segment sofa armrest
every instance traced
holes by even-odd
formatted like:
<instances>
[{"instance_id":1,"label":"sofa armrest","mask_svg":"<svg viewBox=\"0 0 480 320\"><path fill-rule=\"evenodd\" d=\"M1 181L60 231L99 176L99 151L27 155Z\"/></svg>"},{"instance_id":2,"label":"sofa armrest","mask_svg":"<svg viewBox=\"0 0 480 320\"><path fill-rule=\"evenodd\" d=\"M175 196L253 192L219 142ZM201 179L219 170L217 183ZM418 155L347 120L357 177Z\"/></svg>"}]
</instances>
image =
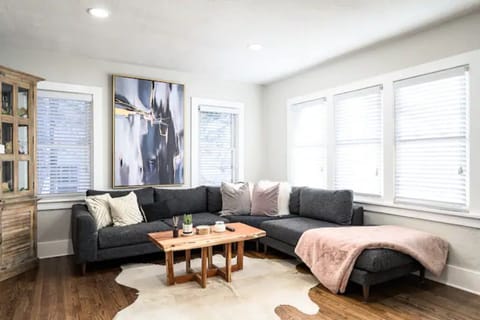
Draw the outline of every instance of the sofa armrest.
<instances>
[{"instance_id":1,"label":"sofa armrest","mask_svg":"<svg viewBox=\"0 0 480 320\"><path fill-rule=\"evenodd\" d=\"M353 212L351 225L357 226L361 226L364 224L363 221L364 211L362 206L357 205L353 205Z\"/></svg>"},{"instance_id":2,"label":"sofa armrest","mask_svg":"<svg viewBox=\"0 0 480 320\"><path fill-rule=\"evenodd\" d=\"M86 206L81 204L76 204L72 206L71 225L72 240L75 258L75 263L83 263L95 261L97 256L98 233L96 223Z\"/></svg>"}]
</instances>

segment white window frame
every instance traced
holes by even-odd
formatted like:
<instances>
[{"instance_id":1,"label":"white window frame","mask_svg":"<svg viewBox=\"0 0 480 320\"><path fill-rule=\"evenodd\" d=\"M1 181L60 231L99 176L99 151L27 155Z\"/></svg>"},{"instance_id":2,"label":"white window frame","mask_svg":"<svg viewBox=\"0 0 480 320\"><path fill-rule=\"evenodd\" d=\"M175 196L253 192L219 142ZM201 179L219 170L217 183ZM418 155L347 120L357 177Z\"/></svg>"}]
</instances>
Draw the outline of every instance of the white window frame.
<instances>
[{"instance_id":1,"label":"white window frame","mask_svg":"<svg viewBox=\"0 0 480 320\"><path fill-rule=\"evenodd\" d=\"M469 73L469 65L461 65L449 68L423 74L418 74L415 76L397 80L393 82L393 94L395 89L395 83L400 82L405 80L421 78L425 76L436 76L438 73L447 72L454 69L463 69L465 70L467 98L466 109L466 127L467 127L465 139L466 145L466 168L463 168L467 171L466 178L466 201L465 205L461 205L442 203L438 201L434 201L419 199L406 199L399 196L395 188L396 178L394 178L394 196L393 201L398 204L410 205L443 210L448 210L456 212L468 212L470 204L470 152L471 148L470 133L470 103L469 94L470 90L469 81L470 78ZM395 156L396 158L397 146L397 142L395 136L395 125L394 127L394 140ZM395 98L393 104L394 120L394 124L396 124L397 120L395 116ZM397 166L394 164L394 174L396 177Z\"/></svg>"},{"instance_id":2,"label":"white window frame","mask_svg":"<svg viewBox=\"0 0 480 320\"><path fill-rule=\"evenodd\" d=\"M480 149L473 146L480 144L480 127L471 120L468 128L469 146L468 163L472 164L468 172L468 192L471 196L468 206L468 210L464 211L434 208L420 205L408 204L402 204L394 202L395 169L394 104L393 82L403 79L466 65L469 65L469 87L468 98L470 105L468 119L480 119L480 108L471 107L480 104L480 91L472 89L480 87L480 50L473 51L388 73L354 82L336 87L324 89L313 93L288 99L287 108L291 104L323 97L327 97L327 102L332 113L332 96L336 94L376 85L383 85L383 192L383 197L377 197L355 194L355 202L364 206L365 210L376 213L401 216L470 227L480 228L480 197L475 196L480 190L478 183L480 179L480 167L476 167L474 163L480 163ZM334 141L330 141L330 147L327 151L329 176L328 187L333 188L333 176L335 164L334 153ZM330 138L334 135L332 127L329 131ZM333 116L329 118L333 124ZM287 136L289 129L287 120Z\"/></svg>"},{"instance_id":3,"label":"white window frame","mask_svg":"<svg viewBox=\"0 0 480 320\"><path fill-rule=\"evenodd\" d=\"M294 126L291 119L294 112L293 108L300 104L307 103L315 101L322 101L325 106L326 110L326 116L327 120L326 126L325 133L327 137L326 139L325 152L327 160L326 163L325 173L326 177L326 186L329 186L332 178L331 176L331 172L328 168L330 167L329 156L331 152L331 144L330 133L331 121L328 121L331 117L331 111L329 107L329 102L327 97L323 96L313 95L296 99L296 98L288 100L286 112L287 116L287 134L286 138L287 148L287 157L286 161L287 165L287 179L290 183L294 180L293 175L293 160L290 156L294 151L295 147L290 134L294 129Z\"/></svg>"},{"instance_id":4,"label":"white window frame","mask_svg":"<svg viewBox=\"0 0 480 320\"><path fill-rule=\"evenodd\" d=\"M236 156L234 168L235 172L235 177L237 181L244 181L244 120L244 104L240 102L193 97L191 99L191 169L191 186L197 186L199 183L199 137L198 133L199 129L199 122L200 106L207 106L212 110L216 110L219 112L224 112L233 113L238 115L236 139L237 141Z\"/></svg>"},{"instance_id":5,"label":"white window frame","mask_svg":"<svg viewBox=\"0 0 480 320\"><path fill-rule=\"evenodd\" d=\"M106 170L106 166L102 165L104 161L101 156L102 154L98 148L106 148L105 144L95 137L95 135L100 127L104 126L104 120L100 114L103 96L103 89L99 87L79 85L46 81L38 82L37 90L56 91L70 93L88 94L92 96L92 116L93 124L91 128L92 132L92 140L90 148L91 156L90 170L91 178L90 184L93 189L95 185L97 173L102 170ZM39 210L53 210L71 208L71 203L83 200L85 197L85 193L65 193L61 194L57 194L39 195L41 198L39 202Z\"/></svg>"},{"instance_id":6,"label":"white window frame","mask_svg":"<svg viewBox=\"0 0 480 320\"><path fill-rule=\"evenodd\" d=\"M335 159L333 168L332 169L332 182L331 187L334 188L336 183L335 182L337 163L336 165L337 153L337 143L335 135L336 134L335 121L336 121L335 116L336 112L335 111L335 97L346 94L355 94L355 92L363 91L373 89L379 87L380 91L380 126L384 125L383 124L383 115L384 109L383 102L384 104L383 91L383 85L379 84L371 86L356 89L335 94L332 95L332 103L331 105L333 116L332 120L334 129L330 134L332 135L334 149L334 153L332 154L332 158ZM364 196L374 198L382 198L384 190L384 183L383 179L384 171L384 162L383 147L384 141L382 133L380 136L380 159L379 168L377 168L377 174L379 177L379 193L369 193L355 192L357 196Z\"/></svg>"}]
</instances>

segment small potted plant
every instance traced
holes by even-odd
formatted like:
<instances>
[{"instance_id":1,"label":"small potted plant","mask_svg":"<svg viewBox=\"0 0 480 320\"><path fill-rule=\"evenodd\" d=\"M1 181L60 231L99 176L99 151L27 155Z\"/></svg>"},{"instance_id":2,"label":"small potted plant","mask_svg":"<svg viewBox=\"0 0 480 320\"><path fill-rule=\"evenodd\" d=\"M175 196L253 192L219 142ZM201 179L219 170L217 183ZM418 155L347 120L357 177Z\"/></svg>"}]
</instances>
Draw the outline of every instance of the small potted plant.
<instances>
[{"instance_id":1,"label":"small potted plant","mask_svg":"<svg viewBox=\"0 0 480 320\"><path fill-rule=\"evenodd\" d=\"M184 214L183 219L183 234L192 234L193 231L192 216L191 214Z\"/></svg>"}]
</instances>

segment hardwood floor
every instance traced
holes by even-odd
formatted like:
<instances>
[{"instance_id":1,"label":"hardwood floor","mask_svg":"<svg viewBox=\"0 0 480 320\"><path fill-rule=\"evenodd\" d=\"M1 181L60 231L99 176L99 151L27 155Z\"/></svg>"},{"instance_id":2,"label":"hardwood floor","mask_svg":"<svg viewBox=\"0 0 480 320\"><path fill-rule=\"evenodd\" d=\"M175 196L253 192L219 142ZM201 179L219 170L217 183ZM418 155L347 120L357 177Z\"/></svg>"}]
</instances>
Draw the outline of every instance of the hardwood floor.
<instances>
[{"instance_id":1,"label":"hardwood floor","mask_svg":"<svg viewBox=\"0 0 480 320\"><path fill-rule=\"evenodd\" d=\"M0 283L0 319L112 319L117 312L134 302L136 298L136 290L119 285L114 280L120 271L120 265L129 262L144 262L163 263L157 255L95 264L89 267L85 276L81 276L78 266L74 265L72 257L62 257L41 260L39 268ZM370 303L362 302L361 288L356 286L349 287L346 295L333 295L320 285L311 289L308 296L319 305L320 313L314 316L305 315L291 306L278 306L275 310L282 320L304 319L308 320L319 319L363 319L367 320L386 319L454 319L465 320L480 319L480 297L463 291L427 280L424 285L419 285L417 278L413 276L382 285L372 287ZM247 249L246 255L263 259L263 254ZM268 258L278 258L283 256L275 253L268 255ZM299 271L308 272L304 267L299 266Z\"/></svg>"}]
</instances>

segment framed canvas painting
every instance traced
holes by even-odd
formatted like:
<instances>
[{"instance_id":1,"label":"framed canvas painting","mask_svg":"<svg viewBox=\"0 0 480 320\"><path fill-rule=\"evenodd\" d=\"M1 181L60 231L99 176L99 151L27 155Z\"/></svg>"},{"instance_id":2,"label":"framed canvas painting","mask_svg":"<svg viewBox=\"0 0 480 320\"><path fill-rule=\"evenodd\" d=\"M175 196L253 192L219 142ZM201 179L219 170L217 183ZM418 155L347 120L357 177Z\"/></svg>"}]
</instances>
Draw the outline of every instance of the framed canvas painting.
<instances>
[{"instance_id":1,"label":"framed canvas painting","mask_svg":"<svg viewBox=\"0 0 480 320\"><path fill-rule=\"evenodd\" d=\"M176 83L157 80L136 78L127 76L113 75L113 188L155 185L180 185L184 183L184 85Z\"/></svg>"}]
</instances>

